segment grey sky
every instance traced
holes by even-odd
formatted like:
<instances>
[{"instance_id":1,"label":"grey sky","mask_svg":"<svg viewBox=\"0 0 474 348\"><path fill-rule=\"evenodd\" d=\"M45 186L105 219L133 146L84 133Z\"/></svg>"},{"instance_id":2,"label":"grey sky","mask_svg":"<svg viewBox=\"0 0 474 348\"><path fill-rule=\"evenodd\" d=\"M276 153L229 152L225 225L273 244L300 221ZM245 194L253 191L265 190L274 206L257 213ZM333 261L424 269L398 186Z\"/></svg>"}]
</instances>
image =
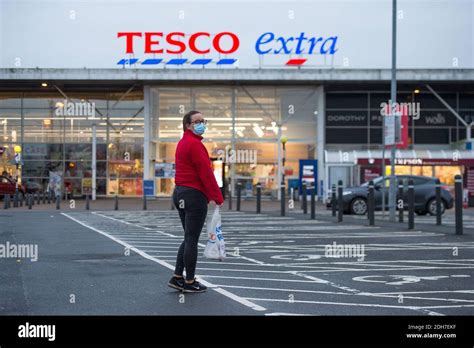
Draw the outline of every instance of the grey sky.
<instances>
[{"instance_id":1,"label":"grey sky","mask_svg":"<svg viewBox=\"0 0 474 348\"><path fill-rule=\"evenodd\" d=\"M116 62L125 57L125 39L117 39L117 31L154 31L163 32L182 31L189 34L198 31L207 31L213 33L232 31L240 37L240 49L230 57L239 59L239 68L257 68L259 63L259 56L255 51L255 42L260 35L266 32L274 32L276 36L297 37L302 31L311 38L338 36L337 51L333 57L318 55L308 56L307 66L321 66L339 68L390 68L391 28L391 0L278 1L113 1L109 0L93 1L54 1L0 0L0 67L81 68L117 68ZM399 1L398 40L398 68L474 68L474 8L472 0L409 0ZM283 67L288 55L268 55L263 58L264 67ZM153 58L143 53L143 40L136 40L136 58ZM183 58L198 58L190 54L183 54ZM210 54L208 58L218 59L217 54ZM165 55L160 57L167 59L174 57ZM184 14L184 20L178 17Z\"/></svg>"}]
</instances>

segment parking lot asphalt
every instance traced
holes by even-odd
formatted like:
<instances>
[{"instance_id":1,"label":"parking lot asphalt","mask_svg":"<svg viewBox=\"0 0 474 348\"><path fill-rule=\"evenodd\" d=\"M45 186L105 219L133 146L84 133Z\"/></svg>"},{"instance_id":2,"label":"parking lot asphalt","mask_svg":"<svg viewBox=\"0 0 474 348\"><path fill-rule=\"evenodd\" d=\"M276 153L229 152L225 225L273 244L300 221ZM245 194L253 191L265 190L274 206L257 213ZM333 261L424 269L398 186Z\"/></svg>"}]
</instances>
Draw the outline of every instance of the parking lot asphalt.
<instances>
[{"instance_id":1,"label":"parking lot asphalt","mask_svg":"<svg viewBox=\"0 0 474 348\"><path fill-rule=\"evenodd\" d=\"M0 215L3 222L0 226L0 244L10 243L38 245L37 262L18 258L2 258L0 270L0 314L132 314L155 315L472 315L474 304L474 238L469 226L462 236L455 235L447 219L444 229L432 229L430 223L416 225L414 230L408 230L404 224L387 223L380 219L374 227L368 227L366 219L345 217L344 223L336 223L330 212L320 210L315 221L295 210L282 218L276 211L264 213L224 211L222 217L223 232L226 241L227 257L225 261L205 259L202 255L207 236L204 229L200 240L197 276L211 288L204 294L182 294L165 286L173 270L177 248L184 235L176 210L142 211L36 211L4 210Z\"/></svg>"}]
</instances>

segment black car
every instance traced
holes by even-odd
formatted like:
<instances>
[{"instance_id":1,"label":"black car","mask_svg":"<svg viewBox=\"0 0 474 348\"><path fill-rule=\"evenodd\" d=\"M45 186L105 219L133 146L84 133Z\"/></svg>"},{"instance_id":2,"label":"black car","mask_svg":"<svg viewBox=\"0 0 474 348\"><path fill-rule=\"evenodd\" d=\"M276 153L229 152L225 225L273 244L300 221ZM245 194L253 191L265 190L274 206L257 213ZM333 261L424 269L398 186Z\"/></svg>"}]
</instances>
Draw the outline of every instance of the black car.
<instances>
[{"instance_id":1,"label":"black car","mask_svg":"<svg viewBox=\"0 0 474 348\"><path fill-rule=\"evenodd\" d=\"M437 178L421 176L397 175L396 178L397 186L400 179L403 183L403 195L404 209L406 210L408 206L408 182L411 178L414 182L415 205L415 212L419 215L426 215L428 212L431 216L436 214L436 182ZM358 187L349 187L343 189L343 204L344 212L357 215L363 215L367 213L368 182L367 182ZM385 208L388 209L389 183L390 177L377 177L374 181L375 210L382 210L382 190L384 184L385 186ZM441 210L443 215L446 209L452 209L454 200L452 196L443 183L441 189ZM397 189L397 202L401 198ZM332 204L328 202L328 208Z\"/></svg>"}]
</instances>

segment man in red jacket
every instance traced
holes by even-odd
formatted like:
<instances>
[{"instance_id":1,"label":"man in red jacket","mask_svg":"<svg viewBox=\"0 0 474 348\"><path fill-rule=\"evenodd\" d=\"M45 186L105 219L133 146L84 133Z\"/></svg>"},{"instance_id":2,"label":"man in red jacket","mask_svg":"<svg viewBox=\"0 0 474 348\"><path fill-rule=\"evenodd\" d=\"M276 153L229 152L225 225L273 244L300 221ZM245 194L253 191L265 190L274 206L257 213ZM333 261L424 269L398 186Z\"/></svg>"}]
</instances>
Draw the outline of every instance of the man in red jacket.
<instances>
[{"instance_id":1,"label":"man in red jacket","mask_svg":"<svg viewBox=\"0 0 474 348\"><path fill-rule=\"evenodd\" d=\"M207 122L199 111L190 111L183 118L183 127L184 133L176 148L175 161L176 165L175 188L173 195L173 201L179 213L184 231L184 239L178 251L175 273L167 285L175 289L186 292L204 292L207 288L195 279L195 273L198 251L198 240L207 215L207 206L210 201L222 207L224 202L222 194L213 173L209 156L206 147L201 143ZM184 269L186 269L186 279L182 278Z\"/></svg>"}]
</instances>

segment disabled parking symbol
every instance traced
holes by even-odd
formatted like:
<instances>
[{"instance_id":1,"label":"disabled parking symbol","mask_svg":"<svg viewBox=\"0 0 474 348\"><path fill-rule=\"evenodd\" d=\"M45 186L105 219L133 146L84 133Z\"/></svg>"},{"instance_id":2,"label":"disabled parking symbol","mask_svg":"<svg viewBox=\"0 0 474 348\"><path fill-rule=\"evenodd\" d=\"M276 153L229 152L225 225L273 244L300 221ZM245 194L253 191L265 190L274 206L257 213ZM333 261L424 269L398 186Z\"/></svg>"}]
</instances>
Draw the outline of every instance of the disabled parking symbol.
<instances>
[{"instance_id":1,"label":"disabled parking symbol","mask_svg":"<svg viewBox=\"0 0 474 348\"><path fill-rule=\"evenodd\" d=\"M309 261L314 260L321 259L322 255L308 254L286 254L284 255L275 255L270 258L275 259L286 260L297 261Z\"/></svg>"},{"instance_id":2,"label":"disabled parking symbol","mask_svg":"<svg viewBox=\"0 0 474 348\"><path fill-rule=\"evenodd\" d=\"M387 275L389 276L381 275L371 275L369 276L364 276L354 277L353 280L363 282L380 283L388 285L401 285L408 284L417 283L423 280L431 281L450 278L458 278L471 277L468 275L462 275L440 276L423 276L417 277L419 276L405 275Z\"/></svg>"}]
</instances>

